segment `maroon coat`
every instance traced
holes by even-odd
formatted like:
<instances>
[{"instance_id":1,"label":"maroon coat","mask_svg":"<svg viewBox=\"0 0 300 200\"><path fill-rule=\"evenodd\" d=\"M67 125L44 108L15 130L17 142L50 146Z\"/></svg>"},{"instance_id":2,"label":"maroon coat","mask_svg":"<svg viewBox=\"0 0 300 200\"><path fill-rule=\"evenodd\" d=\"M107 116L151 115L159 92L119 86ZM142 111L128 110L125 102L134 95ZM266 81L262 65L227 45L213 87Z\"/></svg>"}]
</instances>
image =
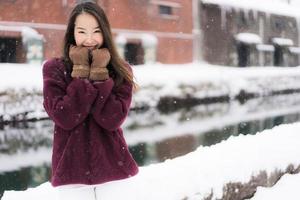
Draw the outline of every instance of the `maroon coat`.
<instances>
[{"instance_id":1,"label":"maroon coat","mask_svg":"<svg viewBox=\"0 0 300 200\"><path fill-rule=\"evenodd\" d=\"M52 173L51 182L53 186L69 184L98 184L114 180L125 179L138 173L138 168L129 151L123 136L121 125L127 116L131 101L132 95L132 84L125 82L118 88L114 87L114 80L111 78L103 82L99 82L91 83L90 81L76 78L72 79L66 69L61 59L53 59L46 62L43 67L43 77L44 83L43 90L44 100L43 104L45 109L49 116L55 122L52 162Z\"/></svg>"}]
</instances>

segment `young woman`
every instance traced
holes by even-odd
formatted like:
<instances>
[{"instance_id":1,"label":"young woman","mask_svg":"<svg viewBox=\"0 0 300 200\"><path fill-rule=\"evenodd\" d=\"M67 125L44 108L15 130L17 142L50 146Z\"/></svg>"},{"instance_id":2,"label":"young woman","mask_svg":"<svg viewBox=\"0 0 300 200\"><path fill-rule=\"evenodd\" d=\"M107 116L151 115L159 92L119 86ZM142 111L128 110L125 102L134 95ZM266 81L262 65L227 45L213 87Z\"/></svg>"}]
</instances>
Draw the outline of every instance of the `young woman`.
<instances>
[{"instance_id":1,"label":"young woman","mask_svg":"<svg viewBox=\"0 0 300 200\"><path fill-rule=\"evenodd\" d=\"M52 162L52 173L51 182L53 186L57 186L61 199L97 199L95 189L96 185L110 181L123 179L133 176L138 173L138 167L129 152L120 127L127 116L131 101L134 84L132 72L130 66L120 58L113 43L111 29L105 13L96 3L86 2L77 5L71 13L65 35L63 57L49 60L43 65L43 85L44 107L49 116L55 123Z\"/></svg>"}]
</instances>

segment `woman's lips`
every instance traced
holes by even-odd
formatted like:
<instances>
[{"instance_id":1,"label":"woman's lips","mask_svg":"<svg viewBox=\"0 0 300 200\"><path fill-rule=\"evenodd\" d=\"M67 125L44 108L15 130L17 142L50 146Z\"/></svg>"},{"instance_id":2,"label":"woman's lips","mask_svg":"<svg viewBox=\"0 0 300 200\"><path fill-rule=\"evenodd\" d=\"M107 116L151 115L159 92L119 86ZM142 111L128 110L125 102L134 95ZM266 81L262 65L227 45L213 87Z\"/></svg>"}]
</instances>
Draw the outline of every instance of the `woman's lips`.
<instances>
[{"instance_id":1,"label":"woman's lips","mask_svg":"<svg viewBox=\"0 0 300 200\"><path fill-rule=\"evenodd\" d=\"M96 48L96 46L84 46L87 48L91 50Z\"/></svg>"}]
</instances>

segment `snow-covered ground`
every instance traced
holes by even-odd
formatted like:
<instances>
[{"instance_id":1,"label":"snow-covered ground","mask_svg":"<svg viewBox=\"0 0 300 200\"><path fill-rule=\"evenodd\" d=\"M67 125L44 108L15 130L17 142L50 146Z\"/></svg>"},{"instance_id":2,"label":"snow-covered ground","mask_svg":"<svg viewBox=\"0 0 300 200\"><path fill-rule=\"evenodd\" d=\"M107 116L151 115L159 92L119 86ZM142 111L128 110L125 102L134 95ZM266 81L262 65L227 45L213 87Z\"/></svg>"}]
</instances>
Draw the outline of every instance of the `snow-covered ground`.
<instances>
[{"instance_id":1,"label":"snow-covered ground","mask_svg":"<svg viewBox=\"0 0 300 200\"><path fill-rule=\"evenodd\" d=\"M288 89L298 89L300 86L300 67L252 67L244 68L228 67L205 64L206 63L189 63L191 64L177 65L168 65L162 64L138 66L134 69L137 82L141 87L141 90L136 93L134 99L134 103L138 104L141 103L150 104L150 106L155 106L160 98L165 96L182 97L191 96L196 98L215 97L226 95L233 98L243 90L249 93L253 93L261 95L267 95L274 91L278 91Z\"/></svg>"},{"instance_id":2,"label":"snow-covered ground","mask_svg":"<svg viewBox=\"0 0 300 200\"><path fill-rule=\"evenodd\" d=\"M251 200L269 200L267 199L274 200L281 200L285 199L292 200L296 200L300 199L300 192L299 188L300 182L300 173L296 174L297 175L286 174L279 180L275 186L269 188L259 187L255 195Z\"/></svg>"},{"instance_id":3,"label":"snow-covered ground","mask_svg":"<svg viewBox=\"0 0 300 200\"><path fill-rule=\"evenodd\" d=\"M137 107L145 105L152 107L156 107L160 99L167 96L182 98L190 97L199 98L226 96L233 98L237 96L241 91L257 94L261 96L270 94L272 92L287 90L300 89L300 67L255 67L241 68L211 65L204 63L195 63L176 65L158 64L138 66L134 66L134 72L136 80L140 87L135 93L133 100L132 107ZM0 78L0 93L5 94L0 97L0 114L4 116L4 120L8 120L14 115L28 111L27 117L38 118L47 117L42 106L42 99L41 95L42 89L42 67L38 66L22 64L0 64L1 71Z\"/></svg>"},{"instance_id":4,"label":"snow-covered ground","mask_svg":"<svg viewBox=\"0 0 300 200\"><path fill-rule=\"evenodd\" d=\"M140 200L154 200L152 199L164 200L201 199L207 196L212 192L214 198L222 198L224 186L229 183L248 183L253 177L258 176L263 170L270 178L273 172L278 171L285 172L289 165L296 167L300 166L300 136L299 131L300 127L300 123L286 125L282 125L255 135L232 137L225 141L210 147L200 147L195 151L184 156L158 164L154 164L146 167L140 167L140 172L138 175L125 180L111 182L97 186L97 192L102 200L117 200L121 199ZM6 191L2 200L15 200L19 199L26 200L39 200L42 196L44 200L51 200L55 199L55 191L48 182L36 188L22 192ZM300 199L300 196L295 185L300 185L299 176L292 175L284 178L271 189L275 193L288 186L296 196L288 199ZM264 190L259 189L256 199L263 195L269 195ZM270 199L268 198L259 198L262 199Z\"/></svg>"}]
</instances>

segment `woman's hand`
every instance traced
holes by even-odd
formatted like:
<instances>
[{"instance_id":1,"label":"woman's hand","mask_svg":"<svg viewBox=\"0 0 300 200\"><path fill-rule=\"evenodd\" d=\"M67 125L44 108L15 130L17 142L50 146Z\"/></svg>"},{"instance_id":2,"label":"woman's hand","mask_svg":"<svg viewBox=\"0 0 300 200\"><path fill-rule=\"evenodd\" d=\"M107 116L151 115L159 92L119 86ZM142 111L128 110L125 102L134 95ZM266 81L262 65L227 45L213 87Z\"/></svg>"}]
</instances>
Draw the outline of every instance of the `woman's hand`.
<instances>
[{"instance_id":1,"label":"woman's hand","mask_svg":"<svg viewBox=\"0 0 300 200\"><path fill-rule=\"evenodd\" d=\"M74 46L72 45L69 50L69 56L73 64L73 70L71 74L72 77L75 78L88 78L90 73L89 60L89 49L85 47L79 46Z\"/></svg>"},{"instance_id":2,"label":"woman's hand","mask_svg":"<svg viewBox=\"0 0 300 200\"><path fill-rule=\"evenodd\" d=\"M92 59L91 68L90 70L89 79L95 81L101 81L109 79L109 75L108 71L107 66L111 58L110 54L107 48L103 48L99 49L96 49L92 50Z\"/></svg>"}]
</instances>

